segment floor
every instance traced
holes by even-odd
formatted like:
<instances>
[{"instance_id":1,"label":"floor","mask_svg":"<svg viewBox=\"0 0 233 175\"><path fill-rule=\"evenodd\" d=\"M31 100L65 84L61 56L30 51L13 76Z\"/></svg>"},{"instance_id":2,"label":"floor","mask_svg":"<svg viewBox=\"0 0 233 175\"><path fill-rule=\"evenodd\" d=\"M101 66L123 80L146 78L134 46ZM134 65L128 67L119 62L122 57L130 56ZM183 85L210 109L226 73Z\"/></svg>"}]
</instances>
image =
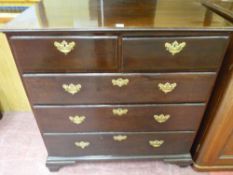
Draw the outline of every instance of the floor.
<instances>
[{"instance_id":1,"label":"floor","mask_svg":"<svg viewBox=\"0 0 233 175\"><path fill-rule=\"evenodd\" d=\"M34 119L32 113L22 113L5 113L3 118L0 122L0 175L69 175L120 175L165 175L233 175L233 172L204 173L196 172L190 167L182 168L177 166L154 161L154 162L141 161L135 162L125 162L91 163L85 163L74 165L76 166L62 168L59 172L54 173L50 173L43 163L45 163L46 155L47 154L42 140Z\"/></svg>"}]
</instances>

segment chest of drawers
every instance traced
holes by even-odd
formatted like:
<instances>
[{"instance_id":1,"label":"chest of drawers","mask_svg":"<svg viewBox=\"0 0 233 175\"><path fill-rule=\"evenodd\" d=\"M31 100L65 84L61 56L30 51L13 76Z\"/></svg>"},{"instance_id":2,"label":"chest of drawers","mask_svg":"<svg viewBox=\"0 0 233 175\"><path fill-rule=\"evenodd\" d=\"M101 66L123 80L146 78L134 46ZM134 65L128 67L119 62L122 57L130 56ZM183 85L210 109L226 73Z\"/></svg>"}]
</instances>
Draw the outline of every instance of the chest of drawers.
<instances>
[{"instance_id":1,"label":"chest of drawers","mask_svg":"<svg viewBox=\"0 0 233 175\"><path fill-rule=\"evenodd\" d=\"M84 29L86 24L92 20L87 18L81 29L73 27L62 29L43 25L44 29L38 28L29 30L9 30L17 20L8 26L7 35L20 73L48 152L47 166L52 170L56 170L65 165L73 164L78 161L85 160L155 159L187 166L191 163L190 150L207 105L219 70L228 46L230 35L229 31L208 28L196 29L182 29L170 27L158 30L154 25L152 29L142 22L140 26L132 28L121 28L107 26L110 21L118 20L130 25L132 23L136 26L141 23L126 16L121 16L118 10L117 16L113 15L118 6L120 11L126 12L128 8L122 8L122 4L127 3L131 15L136 14L135 9L154 12L151 6L144 6L138 1L102 1L106 19L102 19L102 27ZM146 15L140 19L145 22L152 17ZM215 15L227 25L231 26L231 23ZM93 9L96 5L94 1L88 5ZM204 9L200 4L190 2L190 6L197 5ZM43 4L41 3L33 8L38 8ZM85 19L79 17L80 23ZM116 3L114 8L110 2ZM218 25L219 20L212 23ZM150 0L149 4L157 2ZM77 9L83 8L77 5ZM109 13L112 8L112 16ZM50 10L57 6L53 5ZM182 3L185 1L176 1Z\"/></svg>"}]
</instances>

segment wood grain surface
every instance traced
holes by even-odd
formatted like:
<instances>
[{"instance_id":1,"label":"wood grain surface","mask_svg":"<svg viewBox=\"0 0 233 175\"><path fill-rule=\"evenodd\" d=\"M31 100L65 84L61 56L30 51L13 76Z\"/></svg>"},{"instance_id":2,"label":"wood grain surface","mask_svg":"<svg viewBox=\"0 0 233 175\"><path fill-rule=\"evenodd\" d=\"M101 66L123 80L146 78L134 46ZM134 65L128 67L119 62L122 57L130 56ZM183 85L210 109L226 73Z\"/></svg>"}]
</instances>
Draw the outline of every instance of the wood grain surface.
<instances>
[{"instance_id":1,"label":"wood grain surface","mask_svg":"<svg viewBox=\"0 0 233 175\"><path fill-rule=\"evenodd\" d=\"M31 100L32 104L85 104L106 104L149 103L171 103L206 102L208 99L215 81L216 73L169 73L157 74L153 73L149 74L118 74L114 73L112 74L45 74L40 75L28 74L24 75L24 79L25 85ZM73 95L65 91L62 84L68 85L73 84L82 86L79 92ZM171 84L176 83L176 86L173 91L165 94L158 86L160 84L170 83ZM127 85L120 87L112 84L112 80L117 80L121 78L129 81Z\"/></svg>"},{"instance_id":2,"label":"wood grain surface","mask_svg":"<svg viewBox=\"0 0 233 175\"><path fill-rule=\"evenodd\" d=\"M42 132L51 133L58 133L91 132L136 132L165 131L180 131L185 130L192 131L196 131L198 128L204 112L205 108L205 104L176 104L164 105L160 104L154 105L151 104L147 105L108 105L74 106L34 106L34 112L41 130ZM161 123L154 119L154 115L160 115L162 114L171 116L167 120ZM84 116L85 118L82 123L75 123L70 120L69 117L74 117L76 116ZM112 112L117 109L127 110L126 114L118 116Z\"/></svg>"},{"instance_id":3,"label":"wood grain surface","mask_svg":"<svg viewBox=\"0 0 233 175\"><path fill-rule=\"evenodd\" d=\"M81 156L104 156L102 155L111 156L129 156L150 155L154 155L185 154L189 153L190 146L191 146L194 135L194 133L190 132L186 132L182 133L132 133L120 133L110 134L112 133L104 134L92 134L84 135L80 134L72 135L48 135L48 134L44 136L45 143L48 149L49 156L67 157L66 156L72 157ZM75 145L75 142L79 142L81 141L88 142L91 144L83 150ZM152 147L148 142L154 140L164 141L160 147ZM123 141L115 141L112 136L117 136L119 135L126 135L127 139Z\"/></svg>"}]
</instances>

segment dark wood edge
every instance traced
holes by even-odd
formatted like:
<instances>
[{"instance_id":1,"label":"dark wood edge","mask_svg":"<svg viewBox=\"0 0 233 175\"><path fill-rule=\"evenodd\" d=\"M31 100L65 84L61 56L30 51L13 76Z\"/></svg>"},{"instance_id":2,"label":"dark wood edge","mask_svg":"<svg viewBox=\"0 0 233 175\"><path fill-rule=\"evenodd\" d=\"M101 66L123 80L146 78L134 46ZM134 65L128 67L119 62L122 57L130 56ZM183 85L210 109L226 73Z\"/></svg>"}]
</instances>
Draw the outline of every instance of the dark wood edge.
<instances>
[{"instance_id":1,"label":"dark wood edge","mask_svg":"<svg viewBox=\"0 0 233 175\"><path fill-rule=\"evenodd\" d=\"M233 22L233 12L231 12L231 11L224 8L218 5L213 2L212 2L209 0L202 0L202 4L206 7L213 11L214 12L232 22Z\"/></svg>"},{"instance_id":2,"label":"dark wood edge","mask_svg":"<svg viewBox=\"0 0 233 175\"><path fill-rule=\"evenodd\" d=\"M153 36L170 36L174 37L174 31L176 32L175 36L203 36L214 36L218 35L221 36L225 36L227 31L228 32L232 32L233 31L233 27L231 28L227 28L220 30L200 30L194 31L190 30L179 30L175 29L167 30L157 30L159 31L149 30L129 31L105 31L99 30L93 31L87 30L79 31L75 30L71 31L67 30L60 30L52 31L54 30L46 31L41 30L35 31L30 31L26 30L18 31L9 31L5 32L9 39L11 36L18 35L39 36L49 35L50 36L66 36L67 34L72 35L78 36L85 35L89 36L98 35L117 35L117 36L121 35L122 37L127 36L144 36L142 37L148 36L152 37Z\"/></svg>"},{"instance_id":3,"label":"dark wood edge","mask_svg":"<svg viewBox=\"0 0 233 175\"><path fill-rule=\"evenodd\" d=\"M114 76L123 76L121 75L128 76L133 76L131 77L138 76L153 76L158 75L156 76L163 75L169 76L184 75L182 76L189 75L215 75L218 73L210 71L212 72L176 72L158 73L160 72L154 73L147 73L149 72L143 73L130 73L126 72L114 73L28 73L22 74L23 79L24 78L31 77L54 77L59 76L63 77L82 76L97 76L101 77Z\"/></svg>"},{"instance_id":4,"label":"dark wood edge","mask_svg":"<svg viewBox=\"0 0 233 175\"><path fill-rule=\"evenodd\" d=\"M166 163L173 163L178 165L182 167L187 166L188 166L193 163L192 162L191 155L189 154L183 154L179 155L166 155L146 156L94 156L74 157L50 157L50 156L47 158L46 165L50 171L55 172L53 171L57 171L61 168L65 166L71 165L75 165L77 163L81 163L98 161L98 163L103 162L107 163L105 162L127 161L127 160L134 161L138 161L143 160L141 161L150 160L148 161L160 160Z\"/></svg>"},{"instance_id":5,"label":"dark wood edge","mask_svg":"<svg viewBox=\"0 0 233 175\"><path fill-rule=\"evenodd\" d=\"M191 154L187 153L187 154L168 155L160 155L142 156L118 156L106 155L90 156L72 157L58 157L48 156L47 158L47 162L62 161L82 161L84 160L89 161L93 161L98 160L96 161L106 160L110 161L119 160L136 160L136 161L141 159L142 160L147 160L162 159L166 161L176 161L180 160L185 161L190 161L191 159Z\"/></svg>"},{"instance_id":6,"label":"dark wood edge","mask_svg":"<svg viewBox=\"0 0 233 175\"><path fill-rule=\"evenodd\" d=\"M104 108L121 107L121 106L128 107L174 107L179 106L183 107L183 106L187 107L191 106L199 107L203 106L203 107L207 104L203 103L157 103L153 104L105 104L87 105L75 105L77 104L71 105L48 105L44 104L38 105L33 105L34 109L38 109L61 108L99 108L104 107Z\"/></svg>"},{"instance_id":7,"label":"dark wood edge","mask_svg":"<svg viewBox=\"0 0 233 175\"><path fill-rule=\"evenodd\" d=\"M162 134L160 135L165 134L163 135L170 134L178 134L176 135L183 134L192 135L196 133L196 131L155 131L151 132L145 131L147 132L97 132L99 133L95 132L77 132L73 133L75 132L63 133L42 133L43 136L72 136L89 135L105 135L122 134L133 135L154 134Z\"/></svg>"},{"instance_id":8,"label":"dark wood edge","mask_svg":"<svg viewBox=\"0 0 233 175\"><path fill-rule=\"evenodd\" d=\"M141 29L135 28L126 29L120 28L111 28L93 29L88 28L76 29L58 28L56 30L58 32L65 32L63 31L70 32L170 32L174 31L183 32L205 32L203 31L209 32L213 31L214 32L229 31L233 31L233 27L231 26L222 28L215 27L197 28L190 28L186 27L180 28L139 28ZM1 30L0 28L0 32L9 33L19 32L23 32L27 31L28 32L50 32L54 31L54 29L14 29L2 28Z\"/></svg>"}]
</instances>

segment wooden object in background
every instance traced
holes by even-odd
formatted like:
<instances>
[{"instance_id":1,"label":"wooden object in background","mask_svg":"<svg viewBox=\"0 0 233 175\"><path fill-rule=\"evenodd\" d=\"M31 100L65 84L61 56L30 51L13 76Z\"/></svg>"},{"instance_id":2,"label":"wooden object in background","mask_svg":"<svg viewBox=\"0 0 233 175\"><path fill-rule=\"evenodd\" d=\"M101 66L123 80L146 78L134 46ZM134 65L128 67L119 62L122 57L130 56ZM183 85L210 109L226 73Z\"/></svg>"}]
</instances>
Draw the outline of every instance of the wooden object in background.
<instances>
[{"instance_id":1,"label":"wooden object in background","mask_svg":"<svg viewBox=\"0 0 233 175\"><path fill-rule=\"evenodd\" d=\"M205 171L210 170L233 170L233 42L231 42L228 51L223 67L220 73L219 79L214 95L211 100L206 115L206 119L202 126L202 130L200 130L195 145L193 146L194 166L196 169ZM233 22L233 13L223 7L233 8L233 1L216 1L212 2L208 1L204 4ZM233 38L233 35L230 37Z\"/></svg>"},{"instance_id":2,"label":"wooden object in background","mask_svg":"<svg viewBox=\"0 0 233 175\"><path fill-rule=\"evenodd\" d=\"M194 158L195 162L194 166L200 170L233 170L233 43L232 45L231 62L225 63L225 71L221 75L221 80L219 84L215 94L211 101L211 103L208 109L207 115L210 119L208 121L205 125L204 130L201 132L203 135L198 142L196 147L194 147Z\"/></svg>"}]
</instances>

